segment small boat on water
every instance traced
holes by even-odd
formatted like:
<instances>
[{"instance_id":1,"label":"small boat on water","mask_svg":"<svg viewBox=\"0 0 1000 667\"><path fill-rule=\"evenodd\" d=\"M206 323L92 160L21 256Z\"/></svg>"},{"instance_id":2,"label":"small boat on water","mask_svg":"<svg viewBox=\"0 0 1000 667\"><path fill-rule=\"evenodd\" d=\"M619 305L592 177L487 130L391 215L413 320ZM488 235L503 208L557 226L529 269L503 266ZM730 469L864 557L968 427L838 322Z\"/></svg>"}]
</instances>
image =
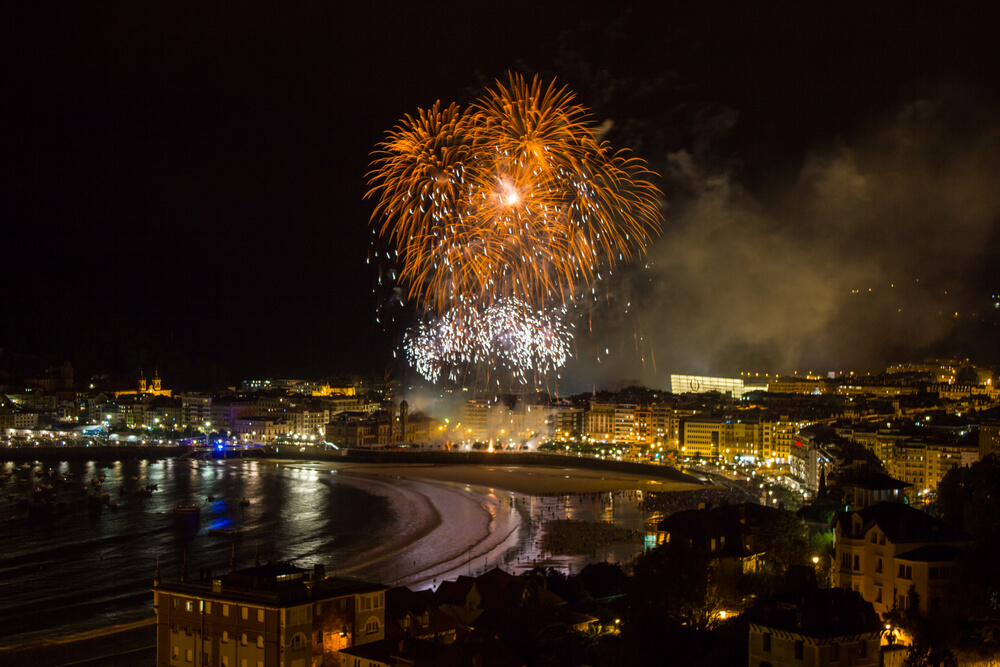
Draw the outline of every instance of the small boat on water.
<instances>
[{"instance_id":1,"label":"small boat on water","mask_svg":"<svg viewBox=\"0 0 1000 667\"><path fill-rule=\"evenodd\" d=\"M198 505L190 503L181 503L174 506L173 512L175 516L200 516L200 508Z\"/></svg>"}]
</instances>

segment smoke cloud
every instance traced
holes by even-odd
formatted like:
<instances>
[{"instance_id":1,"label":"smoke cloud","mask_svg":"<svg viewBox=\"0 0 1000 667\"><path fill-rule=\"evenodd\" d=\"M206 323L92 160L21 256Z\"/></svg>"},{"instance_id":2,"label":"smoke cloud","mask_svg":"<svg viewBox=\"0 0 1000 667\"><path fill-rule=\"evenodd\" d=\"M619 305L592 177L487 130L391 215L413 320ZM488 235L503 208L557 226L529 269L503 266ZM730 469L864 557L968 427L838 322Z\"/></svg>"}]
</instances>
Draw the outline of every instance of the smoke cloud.
<instances>
[{"instance_id":1,"label":"smoke cloud","mask_svg":"<svg viewBox=\"0 0 1000 667\"><path fill-rule=\"evenodd\" d=\"M671 201L662 237L649 248L646 265L626 270L595 312L586 317L571 378L587 385L632 377L654 387L668 387L670 373L737 374L743 370L765 372L874 370L929 349L959 326L991 316L997 232L1000 213L1000 126L994 105L954 92L912 102L851 140L811 150L792 179L757 193L740 184L734 170L709 167L697 150L670 154L666 191L688 193Z\"/></svg>"}]
</instances>

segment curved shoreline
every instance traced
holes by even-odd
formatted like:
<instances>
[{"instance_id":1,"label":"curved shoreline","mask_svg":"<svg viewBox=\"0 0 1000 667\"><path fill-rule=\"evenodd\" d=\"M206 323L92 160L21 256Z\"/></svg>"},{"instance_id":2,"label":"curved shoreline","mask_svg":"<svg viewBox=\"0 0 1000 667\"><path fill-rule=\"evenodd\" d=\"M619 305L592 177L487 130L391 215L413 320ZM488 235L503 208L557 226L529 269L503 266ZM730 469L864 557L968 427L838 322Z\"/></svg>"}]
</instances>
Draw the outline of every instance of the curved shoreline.
<instances>
[{"instance_id":1,"label":"curved shoreline","mask_svg":"<svg viewBox=\"0 0 1000 667\"><path fill-rule=\"evenodd\" d=\"M342 566L333 569L336 573L349 574L357 571L364 567L371 567L400 554L431 534L440 527L443 521L440 509L426 496L412 489L400 487L381 480L377 476L360 473L346 473L380 488L381 493L370 487L364 490L378 495L388 500L396 521L408 525L416 527L414 531L397 533L395 538L381 545L368 553L356 556Z\"/></svg>"},{"instance_id":2,"label":"curved shoreline","mask_svg":"<svg viewBox=\"0 0 1000 667\"><path fill-rule=\"evenodd\" d=\"M489 501L489 489L482 489L483 493L461 488L447 482L373 474L362 470L337 470L341 474L373 484L365 489L388 499L397 523L414 529L400 531L395 538L363 556L356 557L334 570L339 574L350 574L365 570L364 575L396 585L407 585L430 582L475 558L491 553L499 543L505 542L520 526L520 515L512 522L509 517L500 517L498 510L505 503L497 499Z\"/></svg>"}]
</instances>

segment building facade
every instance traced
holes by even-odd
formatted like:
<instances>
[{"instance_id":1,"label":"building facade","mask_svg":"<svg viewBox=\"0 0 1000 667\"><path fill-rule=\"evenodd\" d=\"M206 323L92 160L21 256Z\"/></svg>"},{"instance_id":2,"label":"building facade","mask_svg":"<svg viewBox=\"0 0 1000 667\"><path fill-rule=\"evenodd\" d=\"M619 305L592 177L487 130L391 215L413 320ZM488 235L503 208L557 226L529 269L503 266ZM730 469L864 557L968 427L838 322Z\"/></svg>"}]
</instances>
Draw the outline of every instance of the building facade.
<instances>
[{"instance_id":1,"label":"building facade","mask_svg":"<svg viewBox=\"0 0 1000 667\"><path fill-rule=\"evenodd\" d=\"M283 563L272 563L229 573L215 579L210 577L196 581L162 581L157 573L153 587L157 642L157 667L305 667L338 664L338 652L344 648L384 639L384 586L325 576L322 565L311 571Z\"/></svg>"}]
</instances>

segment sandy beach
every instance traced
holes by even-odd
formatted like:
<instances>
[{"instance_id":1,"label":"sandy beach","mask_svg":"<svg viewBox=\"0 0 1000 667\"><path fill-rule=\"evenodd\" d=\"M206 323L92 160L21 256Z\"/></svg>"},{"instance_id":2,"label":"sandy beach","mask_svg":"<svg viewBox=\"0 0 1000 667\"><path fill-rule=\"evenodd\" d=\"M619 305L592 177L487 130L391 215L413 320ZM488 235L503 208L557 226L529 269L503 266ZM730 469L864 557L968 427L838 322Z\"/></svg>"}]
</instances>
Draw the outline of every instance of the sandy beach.
<instances>
[{"instance_id":1,"label":"sandy beach","mask_svg":"<svg viewBox=\"0 0 1000 667\"><path fill-rule=\"evenodd\" d=\"M378 550L363 568L369 575L391 584L423 589L463 574L474 574L500 564L515 573L543 563L572 571L587 562L600 560L629 561L638 547L633 544L612 544L612 540L601 540L604 550L588 542L588 549L569 548L577 554L588 553L588 558L553 559L556 555L540 539L547 521L557 519L619 523L623 529L640 530L642 523L641 502L645 493L705 489L703 484L648 478L635 474L563 467L414 464L333 463L338 474L392 486L393 492L388 496L404 530ZM359 570L353 562L343 573Z\"/></svg>"},{"instance_id":2,"label":"sandy beach","mask_svg":"<svg viewBox=\"0 0 1000 667\"><path fill-rule=\"evenodd\" d=\"M465 484L488 488L501 489L528 496L537 496L573 493L590 493L612 491L676 491L705 487L697 482L687 483L663 479L652 479L634 474L606 471L560 467L415 464L381 464L339 463L335 466L342 472L458 484Z\"/></svg>"}]
</instances>

